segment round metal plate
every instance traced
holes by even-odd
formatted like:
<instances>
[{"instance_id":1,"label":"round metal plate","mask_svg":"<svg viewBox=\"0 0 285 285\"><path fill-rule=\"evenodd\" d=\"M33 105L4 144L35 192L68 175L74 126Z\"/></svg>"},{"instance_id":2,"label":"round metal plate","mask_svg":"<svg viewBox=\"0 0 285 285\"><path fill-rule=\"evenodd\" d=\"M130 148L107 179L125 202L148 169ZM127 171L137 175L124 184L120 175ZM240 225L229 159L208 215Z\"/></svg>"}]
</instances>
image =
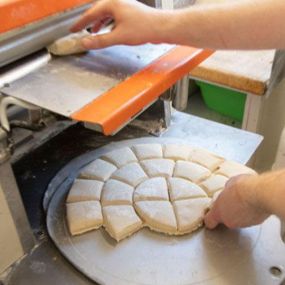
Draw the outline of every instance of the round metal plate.
<instances>
[{"instance_id":1,"label":"round metal plate","mask_svg":"<svg viewBox=\"0 0 285 285\"><path fill-rule=\"evenodd\" d=\"M77 159L60 172L62 180L57 176L56 189L48 189L54 193L48 205L47 218L47 225L50 236L64 256L78 269L87 276L100 284L116 285L137 284L161 284L166 285L183 284L246 284L277 284L267 269L279 262L285 262L285 258L278 260L279 256L273 254L269 255L271 242L263 243L268 240L267 233L278 226L275 221L268 226L259 226L241 230L231 230L221 227L214 231L202 229L192 234L179 237L167 236L144 229L117 244L103 229L98 230L74 237L70 236L66 223L65 212L65 199L74 178L81 167L92 160L111 150L124 146L130 146L137 143L146 143L162 142L159 138L143 138L111 144ZM182 142L182 141L162 139L163 143L172 142ZM72 177L67 178L68 168ZM273 247L279 246L275 241Z\"/></svg>"}]
</instances>

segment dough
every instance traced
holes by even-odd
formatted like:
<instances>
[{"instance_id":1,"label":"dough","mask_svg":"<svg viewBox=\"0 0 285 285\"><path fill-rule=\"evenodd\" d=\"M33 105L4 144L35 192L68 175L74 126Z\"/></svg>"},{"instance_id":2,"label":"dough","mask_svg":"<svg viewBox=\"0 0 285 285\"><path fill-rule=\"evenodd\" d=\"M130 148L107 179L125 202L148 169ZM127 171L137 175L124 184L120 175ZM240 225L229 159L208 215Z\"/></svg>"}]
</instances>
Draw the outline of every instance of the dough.
<instances>
[{"instance_id":1,"label":"dough","mask_svg":"<svg viewBox=\"0 0 285 285\"><path fill-rule=\"evenodd\" d=\"M105 154L84 167L79 176L74 182L66 199L67 219L70 231L73 236L90 230L99 228L102 224L110 235L118 241L122 240L137 231L144 226L156 231L172 235L180 235L192 232L203 224L204 215L206 210L222 191L227 180L232 176L243 173L256 173L251 169L235 162L227 161L205 150L193 148L183 145L140 144L132 147L125 147Z\"/></svg>"},{"instance_id":2,"label":"dough","mask_svg":"<svg viewBox=\"0 0 285 285\"><path fill-rule=\"evenodd\" d=\"M162 146L159 144L141 144L133 146L133 149L137 157L140 161L143 160L157 158L161 158L163 157Z\"/></svg>"},{"instance_id":3,"label":"dough","mask_svg":"<svg viewBox=\"0 0 285 285\"><path fill-rule=\"evenodd\" d=\"M220 164L224 161L224 159L213 154L205 150L201 149L194 149L191 153L189 159L190 160L199 164L211 170L212 171L216 170Z\"/></svg>"},{"instance_id":4,"label":"dough","mask_svg":"<svg viewBox=\"0 0 285 285\"><path fill-rule=\"evenodd\" d=\"M106 181L112 174L117 168L112 164L101 159L96 159L96 160L87 165L81 172L78 178L95 179L103 181Z\"/></svg>"},{"instance_id":5,"label":"dough","mask_svg":"<svg viewBox=\"0 0 285 285\"><path fill-rule=\"evenodd\" d=\"M225 161L220 165L218 170L214 173L218 174L225 175L223 176L231 177L242 174L256 174L256 172L252 169L246 166L245 166L233 161Z\"/></svg>"},{"instance_id":6,"label":"dough","mask_svg":"<svg viewBox=\"0 0 285 285\"><path fill-rule=\"evenodd\" d=\"M112 151L102 156L102 158L112 163L118 167L119 168L125 165L133 162L137 162L137 159L135 155L131 149L127 147L125 148L124 148Z\"/></svg>"},{"instance_id":7,"label":"dough","mask_svg":"<svg viewBox=\"0 0 285 285\"><path fill-rule=\"evenodd\" d=\"M156 231L161 232L168 234L175 234L177 229L176 219L175 216L172 204L168 201L139 201L135 203L135 207L138 213L148 227Z\"/></svg>"},{"instance_id":8,"label":"dough","mask_svg":"<svg viewBox=\"0 0 285 285\"><path fill-rule=\"evenodd\" d=\"M206 211L210 205L211 199L207 198L194 198L196 199L191 199L176 201L173 203L175 212L176 214L178 226L178 233L181 234L189 233L193 231L199 227L203 222L203 218Z\"/></svg>"},{"instance_id":9,"label":"dough","mask_svg":"<svg viewBox=\"0 0 285 285\"><path fill-rule=\"evenodd\" d=\"M148 178L147 176L141 167L138 163L131 163L117 170L117 171L113 173L112 178L115 179L119 180L135 187L137 185Z\"/></svg>"},{"instance_id":10,"label":"dough","mask_svg":"<svg viewBox=\"0 0 285 285\"><path fill-rule=\"evenodd\" d=\"M97 229L102 226L103 221L102 214L101 206L99 201L82 201L84 202L68 203L66 204L67 218L69 230L72 235L76 235L81 234L94 229Z\"/></svg>"},{"instance_id":11,"label":"dough","mask_svg":"<svg viewBox=\"0 0 285 285\"><path fill-rule=\"evenodd\" d=\"M206 193L197 185L196 184L182 178L169 178L169 190L170 200L173 201L185 199L201 197L207 197Z\"/></svg>"},{"instance_id":12,"label":"dough","mask_svg":"<svg viewBox=\"0 0 285 285\"><path fill-rule=\"evenodd\" d=\"M139 185L137 187L134 193L134 201L149 200L168 200L169 198L168 191L168 187L166 181L166 179L161 177L155 177L157 178L152 178L143 182Z\"/></svg>"},{"instance_id":13,"label":"dough","mask_svg":"<svg viewBox=\"0 0 285 285\"><path fill-rule=\"evenodd\" d=\"M141 161L141 165L149 177L158 177L156 176L164 177L168 177L172 176L174 167L175 164L173 160L167 159L148 159L150 160L145 160Z\"/></svg>"},{"instance_id":14,"label":"dough","mask_svg":"<svg viewBox=\"0 0 285 285\"><path fill-rule=\"evenodd\" d=\"M179 160L181 161L177 161L175 167L173 176L175 177L179 177L191 180L193 182L198 182L210 176L211 172L211 171L204 167L194 163L193 162L183 161Z\"/></svg>"},{"instance_id":15,"label":"dough","mask_svg":"<svg viewBox=\"0 0 285 285\"><path fill-rule=\"evenodd\" d=\"M170 144L164 146L164 157L167 158L175 160L188 160L189 156L193 149L192 147L184 145L180 145Z\"/></svg>"},{"instance_id":16,"label":"dough","mask_svg":"<svg viewBox=\"0 0 285 285\"><path fill-rule=\"evenodd\" d=\"M132 205L133 199L133 194L134 188L131 186L125 183L118 181L119 180L109 179L105 184L103 190L101 201L103 206L110 205Z\"/></svg>"},{"instance_id":17,"label":"dough","mask_svg":"<svg viewBox=\"0 0 285 285\"><path fill-rule=\"evenodd\" d=\"M103 182L94 180L76 179L75 180L69 192L66 203L78 202L83 201L90 201L94 200L96 201L100 201L101 192L104 184Z\"/></svg>"},{"instance_id":18,"label":"dough","mask_svg":"<svg viewBox=\"0 0 285 285\"><path fill-rule=\"evenodd\" d=\"M207 192L208 196L212 197L215 192L223 189L225 185L228 180L228 178L222 175L220 175L216 174L218 175L213 175L211 176L200 184L203 188Z\"/></svg>"},{"instance_id":19,"label":"dough","mask_svg":"<svg viewBox=\"0 0 285 285\"><path fill-rule=\"evenodd\" d=\"M108 233L117 241L119 241L131 235L137 231L142 227L142 221L137 215L132 206L126 205L119 205L115 206L109 206L103 207L104 226Z\"/></svg>"},{"instance_id":20,"label":"dough","mask_svg":"<svg viewBox=\"0 0 285 285\"><path fill-rule=\"evenodd\" d=\"M53 54L62 56L63 55L68 55L80 53L85 52L86 50L81 44L81 40L85 37L90 36L90 32L89 34L86 30L84 30L78 33L71 34L65 37L59 39L47 47L48 51Z\"/></svg>"}]
</instances>

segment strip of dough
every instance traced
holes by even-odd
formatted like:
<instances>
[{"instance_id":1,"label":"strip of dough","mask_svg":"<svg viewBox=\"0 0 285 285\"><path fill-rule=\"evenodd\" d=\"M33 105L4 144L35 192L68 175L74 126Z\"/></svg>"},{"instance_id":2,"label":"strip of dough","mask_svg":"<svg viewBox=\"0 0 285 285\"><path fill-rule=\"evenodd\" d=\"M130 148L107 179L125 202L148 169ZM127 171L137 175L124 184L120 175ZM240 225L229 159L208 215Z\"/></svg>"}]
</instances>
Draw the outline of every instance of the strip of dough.
<instances>
[{"instance_id":1,"label":"strip of dough","mask_svg":"<svg viewBox=\"0 0 285 285\"><path fill-rule=\"evenodd\" d=\"M78 33L71 34L65 37L59 39L47 47L48 51L53 54L62 56L63 55L69 55L74 54L81 53L86 51L86 49L82 46L81 41L83 38L91 35L85 30L82 31Z\"/></svg>"}]
</instances>

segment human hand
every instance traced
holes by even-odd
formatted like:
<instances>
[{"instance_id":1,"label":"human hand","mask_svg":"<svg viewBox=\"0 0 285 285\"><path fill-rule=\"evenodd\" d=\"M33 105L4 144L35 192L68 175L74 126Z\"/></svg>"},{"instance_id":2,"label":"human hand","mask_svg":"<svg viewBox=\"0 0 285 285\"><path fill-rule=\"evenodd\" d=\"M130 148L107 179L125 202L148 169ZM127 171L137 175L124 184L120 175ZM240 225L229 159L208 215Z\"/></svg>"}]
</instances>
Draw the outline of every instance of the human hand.
<instances>
[{"instance_id":1,"label":"human hand","mask_svg":"<svg viewBox=\"0 0 285 285\"><path fill-rule=\"evenodd\" d=\"M204 219L205 224L207 228L212 229L221 223L230 228L235 228L248 227L262 223L269 215L263 207L258 198L257 191L259 191L259 176L255 175L240 175L230 179L226 184L224 191L220 194L207 214Z\"/></svg>"},{"instance_id":2,"label":"human hand","mask_svg":"<svg viewBox=\"0 0 285 285\"><path fill-rule=\"evenodd\" d=\"M149 7L133 0L100 0L94 4L92 8L85 12L79 20L71 29L72 32L77 32L91 25L93 34L97 32L107 23L111 20L114 20L115 25L111 32L99 35L94 35L87 37L82 40L82 44L85 48L90 49L104 48L108 46L120 44L137 45L148 42L155 43L159 43L163 41L163 33L159 30L161 26L165 26L167 21L163 22L167 13L163 13L162 11Z\"/></svg>"}]
</instances>

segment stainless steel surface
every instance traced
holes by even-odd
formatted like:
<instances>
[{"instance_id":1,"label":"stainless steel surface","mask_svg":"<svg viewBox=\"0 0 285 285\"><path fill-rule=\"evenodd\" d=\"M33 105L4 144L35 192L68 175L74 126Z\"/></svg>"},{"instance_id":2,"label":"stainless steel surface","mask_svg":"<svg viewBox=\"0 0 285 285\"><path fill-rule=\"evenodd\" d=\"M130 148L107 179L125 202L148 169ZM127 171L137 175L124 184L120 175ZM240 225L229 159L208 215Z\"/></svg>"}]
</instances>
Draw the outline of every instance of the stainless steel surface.
<instances>
[{"instance_id":1,"label":"stainless steel surface","mask_svg":"<svg viewBox=\"0 0 285 285\"><path fill-rule=\"evenodd\" d=\"M174 47L171 45L153 45L149 44L147 45L133 47L127 46L118 46L96 51L91 51L83 55L62 57L55 58L39 69L14 82L0 90L3 94L18 98L43 108L65 116L67 116L80 109L100 95L107 91L139 70Z\"/></svg>"},{"instance_id":2,"label":"stainless steel surface","mask_svg":"<svg viewBox=\"0 0 285 285\"><path fill-rule=\"evenodd\" d=\"M2 33L0 39L0 67L39 50L45 47L51 43L55 40L69 33L69 28L75 21L83 11L90 7L90 4L88 4L74 9L59 13L49 17L47 17L42 20L32 23L6 33Z\"/></svg>"},{"instance_id":3,"label":"stainless steel surface","mask_svg":"<svg viewBox=\"0 0 285 285\"><path fill-rule=\"evenodd\" d=\"M12 82L26 75L47 64L47 62L51 59L51 55L46 51L41 51L23 60L19 63L19 62L12 64L7 67L6 67L4 71L0 72L0 88L2 88L6 85L7 86Z\"/></svg>"},{"instance_id":4,"label":"stainless steel surface","mask_svg":"<svg viewBox=\"0 0 285 285\"><path fill-rule=\"evenodd\" d=\"M111 144L76 159L73 163L73 170L65 173L69 176L64 180L62 175L62 181L49 203L47 215L47 225L49 233L55 243L64 256L77 268L87 276L100 284L116 285L133 284L218 284L279 284L280 278L285 276L282 271L278 279L272 272L276 272L271 268L283 268L285 264L285 248L278 234L279 222L277 218L272 217L260 226L239 230L231 230L221 227L214 231L210 231L203 229L192 234L181 237L171 237L152 232L147 229L143 229L131 237L119 243L110 238L103 229L95 231L79 236L71 237L66 224L65 213L65 199L73 179L78 171L83 165L109 151L124 146L129 146L139 143L178 143L182 140L170 138L140 138Z\"/></svg>"}]
</instances>

